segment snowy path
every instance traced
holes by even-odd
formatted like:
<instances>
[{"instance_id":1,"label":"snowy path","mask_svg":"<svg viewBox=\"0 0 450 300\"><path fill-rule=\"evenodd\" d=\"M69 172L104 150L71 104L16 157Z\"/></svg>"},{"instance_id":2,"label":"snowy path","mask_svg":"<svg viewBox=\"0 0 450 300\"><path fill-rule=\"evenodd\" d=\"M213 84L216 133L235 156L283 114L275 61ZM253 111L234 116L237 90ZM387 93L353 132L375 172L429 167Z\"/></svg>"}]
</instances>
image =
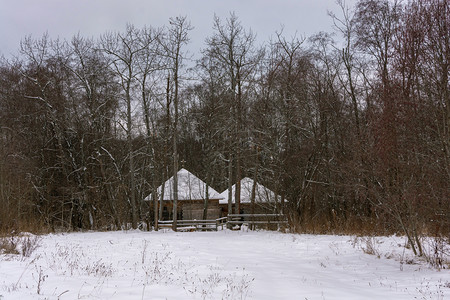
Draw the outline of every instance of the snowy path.
<instances>
[{"instance_id":1,"label":"snowy path","mask_svg":"<svg viewBox=\"0 0 450 300\"><path fill-rule=\"evenodd\" d=\"M76 233L43 236L41 247L29 258L11 255L0 255L0 299L226 299L430 299L443 299L450 296L450 272L446 270L438 271L427 268L423 263L400 265L399 258L403 253L403 248L397 245L405 241L398 237L376 238L376 246L382 257L365 254L361 249L361 244L352 237L283 234L275 232L235 232L231 231L182 233L168 232L130 232Z\"/></svg>"}]
</instances>

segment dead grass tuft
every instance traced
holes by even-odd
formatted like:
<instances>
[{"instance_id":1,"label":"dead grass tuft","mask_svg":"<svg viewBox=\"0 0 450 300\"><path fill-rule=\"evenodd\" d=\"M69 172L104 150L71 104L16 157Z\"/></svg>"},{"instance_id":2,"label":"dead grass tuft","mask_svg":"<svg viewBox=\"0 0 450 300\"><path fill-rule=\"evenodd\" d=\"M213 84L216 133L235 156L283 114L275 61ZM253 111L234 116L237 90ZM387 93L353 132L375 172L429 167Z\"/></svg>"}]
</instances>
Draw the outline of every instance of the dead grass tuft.
<instances>
[{"instance_id":1,"label":"dead grass tuft","mask_svg":"<svg viewBox=\"0 0 450 300\"><path fill-rule=\"evenodd\" d=\"M29 234L16 234L13 232L10 236L2 237L0 239L0 254L7 254L20 255L24 257L30 257L32 254L40 245L41 237Z\"/></svg>"}]
</instances>

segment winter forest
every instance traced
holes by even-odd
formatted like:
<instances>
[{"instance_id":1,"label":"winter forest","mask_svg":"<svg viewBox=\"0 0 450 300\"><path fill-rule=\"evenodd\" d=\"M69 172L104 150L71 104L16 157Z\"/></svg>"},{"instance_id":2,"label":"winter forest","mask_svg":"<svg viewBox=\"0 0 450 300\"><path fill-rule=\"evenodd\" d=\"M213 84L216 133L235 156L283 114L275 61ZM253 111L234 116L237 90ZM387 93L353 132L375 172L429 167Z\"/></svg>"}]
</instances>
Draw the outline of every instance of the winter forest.
<instances>
[{"instance_id":1,"label":"winter forest","mask_svg":"<svg viewBox=\"0 0 450 300\"><path fill-rule=\"evenodd\" d=\"M156 223L159 217L157 188L181 168L186 168L216 190L223 191L248 176L265 185L286 201L277 208L287 216L291 232L366 234L400 234L406 236L414 253L421 254L420 237L424 235L449 238L450 226L450 5L448 0L360 0L351 8L341 3L341 11L329 13L334 22L334 31L308 36L287 36L275 28L272 40L259 43L254 32L242 25L237 14L231 12L226 19L211 16L213 32L205 41L200 53L188 53L191 26L188 17L174 17L163 27L136 28L132 23L119 32L107 32L95 38L76 36L69 40L23 37L16 57L0 60L0 232L13 230L42 231L92 229L101 230ZM143 201L148 194L153 194L153 202Z\"/></svg>"}]
</instances>

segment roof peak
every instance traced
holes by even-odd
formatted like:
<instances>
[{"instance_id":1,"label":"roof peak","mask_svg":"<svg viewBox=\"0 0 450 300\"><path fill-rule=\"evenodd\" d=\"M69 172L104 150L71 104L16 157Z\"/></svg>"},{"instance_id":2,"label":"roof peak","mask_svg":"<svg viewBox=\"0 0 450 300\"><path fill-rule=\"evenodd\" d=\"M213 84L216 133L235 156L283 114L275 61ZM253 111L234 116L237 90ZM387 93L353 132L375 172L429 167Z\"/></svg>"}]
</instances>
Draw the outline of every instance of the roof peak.
<instances>
[{"instance_id":1,"label":"roof peak","mask_svg":"<svg viewBox=\"0 0 450 300\"><path fill-rule=\"evenodd\" d=\"M181 168L176 174L178 180L177 181L178 200L200 200L206 198L206 187L208 187L208 197L211 199L222 199L218 192L211 187L206 185L207 184L191 172L184 168ZM162 191L162 186L164 186L164 200L171 200L173 195L173 190L174 176L172 176L162 184L157 190L159 195ZM147 198L152 199L150 194Z\"/></svg>"}]
</instances>

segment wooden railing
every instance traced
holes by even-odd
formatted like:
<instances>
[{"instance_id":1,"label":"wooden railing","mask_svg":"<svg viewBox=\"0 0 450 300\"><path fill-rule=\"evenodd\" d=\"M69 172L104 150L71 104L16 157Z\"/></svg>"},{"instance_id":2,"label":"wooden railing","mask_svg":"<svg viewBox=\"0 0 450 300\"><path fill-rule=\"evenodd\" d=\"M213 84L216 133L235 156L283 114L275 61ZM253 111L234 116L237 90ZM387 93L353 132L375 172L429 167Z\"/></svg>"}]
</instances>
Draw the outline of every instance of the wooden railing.
<instances>
[{"instance_id":1,"label":"wooden railing","mask_svg":"<svg viewBox=\"0 0 450 300\"><path fill-rule=\"evenodd\" d=\"M223 229L227 221L227 217L222 217L222 218L207 220L177 220L177 231L216 231L220 228ZM158 224L160 228L172 228L173 220L167 221L159 221Z\"/></svg>"},{"instance_id":2,"label":"wooden railing","mask_svg":"<svg viewBox=\"0 0 450 300\"><path fill-rule=\"evenodd\" d=\"M262 226L268 228L272 225L276 225L277 229L280 229L280 227L288 223L286 216L282 214L229 214L227 223L231 225L241 225L246 224L253 228L257 226L258 227Z\"/></svg>"},{"instance_id":3,"label":"wooden railing","mask_svg":"<svg viewBox=\"0 0 450 300\"><path fill-rule=\"evenodd\" d=\"M267 228L280 229L282 226L287 224L287 220L284 214L229 214L228 216L216 219L206 220L177 220L177 231L217 231L219 228L223 230L226 225L241 225L245 224L250 226L251 228L258 227L263 227ZM172 228L173 220L167 221L159 221L158 224L159 228ZM272 227L276 226L276 228Z\"/></svg>"}]
</instances>

